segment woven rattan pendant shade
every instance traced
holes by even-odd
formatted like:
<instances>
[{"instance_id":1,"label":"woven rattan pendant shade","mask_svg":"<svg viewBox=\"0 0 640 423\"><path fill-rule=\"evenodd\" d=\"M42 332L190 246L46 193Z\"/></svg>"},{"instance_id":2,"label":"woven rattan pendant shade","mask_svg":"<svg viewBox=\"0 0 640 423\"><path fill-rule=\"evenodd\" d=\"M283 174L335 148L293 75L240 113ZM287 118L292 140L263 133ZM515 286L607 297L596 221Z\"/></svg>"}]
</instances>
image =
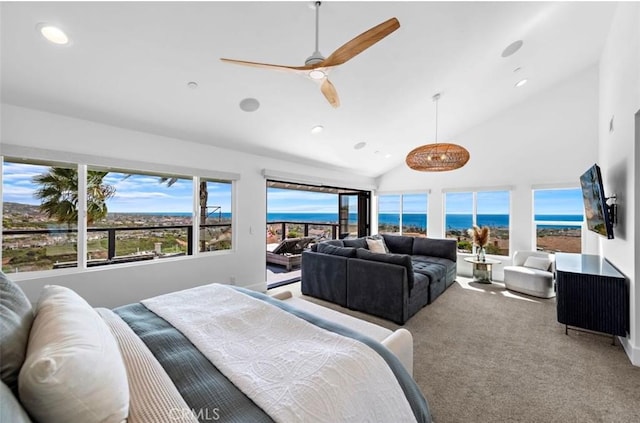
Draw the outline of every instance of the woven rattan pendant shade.
<instances>
[{"instance_id":1,"label":"woven rattan pendant shade","mask_svg":"<svg viewBox=\"0 0 640 423\"><path fill-rule=\"evenodd\" d=\"M447 171L460 168L468 162L470 155L468 151L463 147L456 144L448 143L436 143L417 147L408 154L406 158L407 165L412 169L419 171Z\"/></svg>"},{"instance_id":2,"label":"woven rattan pendant shade","mask_svg":"<svg viewBox=\"0 0 640 423\"><path fill-rule=\"evenodd\" d=\"M463 147L459 145L451 143L437 143L437 136L438 112L438 102L440 94L433 95L433 101L436 102L436 132L435 143L420 146L412 150L406 157L406 163L412 170L433 172L454 170L462 167L468 162L470 155L468 151Z\"/></svg>"}]
</instances>

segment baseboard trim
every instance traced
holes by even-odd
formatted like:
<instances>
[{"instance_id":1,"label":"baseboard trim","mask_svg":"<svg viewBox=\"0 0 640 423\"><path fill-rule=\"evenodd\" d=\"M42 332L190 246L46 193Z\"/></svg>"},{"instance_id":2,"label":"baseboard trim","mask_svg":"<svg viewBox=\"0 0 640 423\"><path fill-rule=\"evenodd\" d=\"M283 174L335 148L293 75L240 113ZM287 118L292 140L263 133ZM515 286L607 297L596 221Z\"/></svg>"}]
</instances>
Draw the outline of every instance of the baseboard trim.
<instances>
[{"instance_id":1,"label":"baseboard trim","mask_svg":"<svg viewBox=\"0 0 640 423\"><path fill-rule=\"evenodd\" d=\"M634 345L630 342L629 338L624 338L618 337L619 340L632 364L632 365L640 367L640 348Z\"/></svg>"}]
</instances>

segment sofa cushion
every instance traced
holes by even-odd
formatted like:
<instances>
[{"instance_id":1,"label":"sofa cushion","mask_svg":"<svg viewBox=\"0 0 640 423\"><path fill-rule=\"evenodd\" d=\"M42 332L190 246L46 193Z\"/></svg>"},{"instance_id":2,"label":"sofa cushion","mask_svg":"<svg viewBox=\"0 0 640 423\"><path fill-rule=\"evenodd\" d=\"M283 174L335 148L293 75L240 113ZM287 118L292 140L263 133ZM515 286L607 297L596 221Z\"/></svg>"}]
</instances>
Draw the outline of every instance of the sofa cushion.
<instances>
[{"instance_id":1,"label":"sofa cushion","mask_svg":"<svg viewBox=\"0 0 640 423\"><path fill-rule=\"evenodd\" d=\"M323 244L336 246L341 247L345 246L344 245L342 240L327 240L312 245L311 248L312 251L317 252L318 250L319 245Z\"/></svg>"},{"instance_id":2,"label":"sofa cushion","mask_svg":"<svg viewBox=\"0 0 640 423\"><path fill-rule=\"evenodd\" d=\"M317 248L317 252L321 253L334 255L352 258L356 256L356 249L351 247L342 247L336 246L326 243L320 243Z\"/></svg>"},{"instance_id":3,"label":"sofa cushion","mask_svg":"<svg viewBox=\"0 0 640 423\"><path fill-rule=\"evenodd\" d=\"M413 260L412 265L414 273L419 273L429 277L431 281L436 280L444 279L446 275L447 268L445 264L432 262L418 261Z\"/></svg>"},{"instance_id":4,"label":"sofa cushion","mask_svg":"<svg viewBox=\"0 0 640 423\"><path fill-rule=\"evenodd\" d=\"M28 339L30 330L34 317L31 304L21 289L0 271L0 375L2 380L12 390L17 393L17 382L20 369L25 359Z\"/></svg>"},{"instance_id":5,"label":"sofa cushion","mask_svg":"<svg viewBox=\"0 0 640 423\"><path fill-rule=\"evenodd\" d=\"M414 273L414 285L413 289L409 298L408 305L409 311L408 315L411 316L418 312L422 308L430 302L430 282L429 277L419 273Z\"/></svg>"},{"instance_id":6,"label":"sofa cushion","mask_svg":"<svg viewBox=\"0 0 640 423\"><path fill-rule=\"evenodd\" d=\"M413 256L419 255L444 258L454 261L457 261L457 242L453 239L444 239L422 238L415 238L413 245L413 249L411 253Z\"/></svg>"},{"instance_id":7,"label":"sofa cushion","mask_svg":"<svg viewBox=\"0 0 640 423\"><path fill-rule=\"evenodd\" d=\"M409 255L413 254L413 247L414 237L404 236L383 234L382 236L390 252L398 254L405 254Z\"/></svg>"},{"instance_id":8,"label":"sofa cushion","mask_svg":"<svg viewBox=\"0 0 640 423\"><path fill-rule=\"evenodd\" d=\"M445 258L436 257L428 256L420 256L412 255L411 259L413 263L419 262L440 264L446 266L450 266L455 264L455 262Z\"/></svg>"},{"instance_id":9,"label":"sofa cushion","mask_svg":"<svg viewBox=\"0 0 640 423\"><path fill-rule=\"evenodd\" d=\"M368 249L368 246L365 238L356 238L354 239L346 239L342 240L343 243L345 247L362 248Z\"/></svg>"},{"instance_id":10,"label":"sofa cushion","mask_svg":"<svg viewBox=\"0 0 640 423\"><path fill-rule=\"evenodd\" d=\"M411 260L410 256L401 254L392 254L394 253L386 254L374 253L365 249L357 249L357 258L374 261L397 265L404 266L407 271L407 279L409 291L413 288L414 282L414 277Z\"/></svg>"}]
</instances>

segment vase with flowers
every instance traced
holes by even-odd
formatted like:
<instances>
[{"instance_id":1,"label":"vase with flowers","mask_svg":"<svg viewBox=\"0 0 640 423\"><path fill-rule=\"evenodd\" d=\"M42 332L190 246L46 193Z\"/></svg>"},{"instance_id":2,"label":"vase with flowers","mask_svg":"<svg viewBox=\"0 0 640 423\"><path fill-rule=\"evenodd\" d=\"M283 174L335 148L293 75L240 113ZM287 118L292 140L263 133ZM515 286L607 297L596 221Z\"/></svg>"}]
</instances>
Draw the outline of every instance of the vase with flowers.
<instances>
[{"instance_id":1,"label":"vase with flowers","mask_svg":"<svg viewBox=\"0 0 640 423\"><path fill-rule=\"evenodd\" d=\"M485 261L485 247L489 241L490 231L488 227L479 227L475 224L468 232L473 241L473 242L476 247L477 257L476 255L477 260L481 261Z\"/></svg>"}]
</instances>

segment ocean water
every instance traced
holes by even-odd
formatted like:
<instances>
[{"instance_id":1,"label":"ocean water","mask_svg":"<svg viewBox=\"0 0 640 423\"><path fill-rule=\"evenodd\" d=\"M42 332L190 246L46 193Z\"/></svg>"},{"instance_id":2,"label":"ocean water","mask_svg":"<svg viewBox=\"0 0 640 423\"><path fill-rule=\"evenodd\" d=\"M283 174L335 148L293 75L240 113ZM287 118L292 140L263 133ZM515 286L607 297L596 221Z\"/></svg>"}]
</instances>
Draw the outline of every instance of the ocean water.
<instances>
[{"instance_id":1,"label":"ocean water","mask_svg":"<svg viewBox=\"0 0 640 423\"><path fill-rule=\"evenodd\" d=\"M267 221L287 221L306 222L329 223L338 223L338 213L268 213L267 217ZM554 222L554 224L545 225L541 224L540 227L557 229L575 227L575 223L583 222L583 215L535 215L536 221ZM472 225L472 215L468 214L448 214L446 217L446 229L461 230L469 229ZM477 216L477 223L479 226L500 227L509 227L509 215L499 214L482 214ZM422 229L426 229L428 216L421 214L403 214L403 225ZM380 213L378 217L379 224L394 225L399 225L399 214ZM350 214L350 223L356 223L356 214ZM569 225L564 225L560 222L567 222Z\"/></svg>"},{"instance_id":2,"label":"ocean water","mask_svg":"<svg viewBox=\"0 0 640 423\"><path fill-rule=\"evenodd\" d=\"M338 213L267 213L267 222L282 221L325 223L338 223ZM536 215L535 220L540 222L539 227L550 229L575 228L575 224L580 224L583 220L583 215ZM472 226L472 214L447 214L445 224L447 230L466 230ZM499 214L478 214L477 219L478 226L487 226L497 228L509 226L509 215ZM404 213L402 225L426 230L428 216L422 214L412 214ZM399 225L399 215L391 213L382 213L378 215L379 224L390 225ZM177 216L188 216L192 213L138 213L142 214ZM349 216L350 223L356 223L357 214L353 213ZM231 218L231 213L222 213L221 218ZM542 222L553 222L553 224L546 224ZM214 219L218 214L210 216ZM563 222L567 222L566 226Z\"/></svg>"}]
</instances>

